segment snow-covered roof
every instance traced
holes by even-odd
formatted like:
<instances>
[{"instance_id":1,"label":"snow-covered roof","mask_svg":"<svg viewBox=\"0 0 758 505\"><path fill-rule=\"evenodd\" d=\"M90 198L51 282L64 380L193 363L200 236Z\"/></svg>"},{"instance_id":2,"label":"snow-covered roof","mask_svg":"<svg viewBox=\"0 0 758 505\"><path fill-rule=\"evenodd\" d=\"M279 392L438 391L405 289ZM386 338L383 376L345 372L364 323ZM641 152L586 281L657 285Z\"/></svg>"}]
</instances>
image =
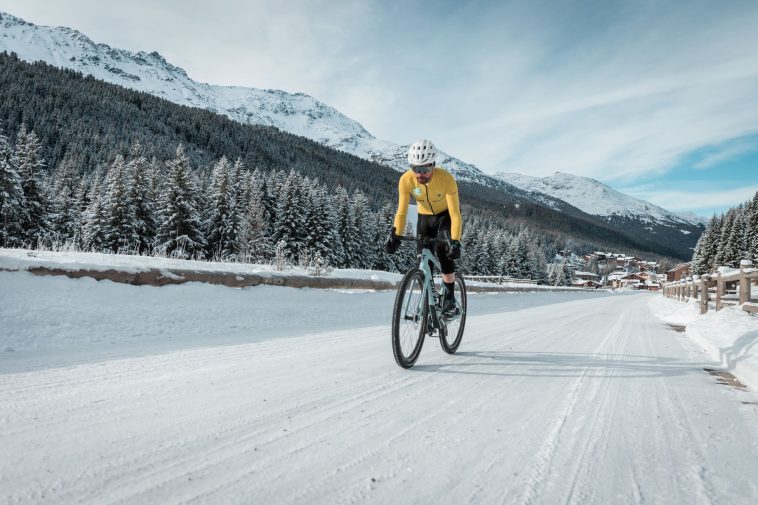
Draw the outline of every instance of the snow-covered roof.
<instances>
[{"instance_id":1,"label":"snow-covered roof","mask_svg":"<svg viewBox=\"0 0 758 505\"><path fill-rule=\"evenodd\" d=\"M575 271L575 276L583 276L588 277L586 276L593 277L598 277L598 275L594 273L590 272L582 271Z\"/></svg>"}]
</instances>

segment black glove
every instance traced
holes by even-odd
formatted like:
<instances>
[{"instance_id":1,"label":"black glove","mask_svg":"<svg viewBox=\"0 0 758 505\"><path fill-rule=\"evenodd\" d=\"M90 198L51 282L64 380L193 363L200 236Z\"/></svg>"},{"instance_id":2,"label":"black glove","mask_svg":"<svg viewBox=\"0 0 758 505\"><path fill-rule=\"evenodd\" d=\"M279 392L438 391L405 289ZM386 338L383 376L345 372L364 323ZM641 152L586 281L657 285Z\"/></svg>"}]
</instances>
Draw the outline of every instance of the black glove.
<instances>
[{"instance_id":1,"label":"black glove","mask_svg":"<svg viewBox=\"0 0 758 505\"><path fill-rule=\"evenodd\" d=\"M459 259L461 255L461 246L460 241L456 240L452 240L449 247L448 258L452 260Z\"/></svg>"},{"instance_id":2,"label":"black glove","mask_svg":"<svg viewBox=\"0 0 758 505\"><path fill-rule=\"evenodd\" d=\"M394 254L400 246L401 242L399 238L395 232L395 227L392 227L390 235L385 244L385 251L389 254Z\"/></svg>"}]
</instances>

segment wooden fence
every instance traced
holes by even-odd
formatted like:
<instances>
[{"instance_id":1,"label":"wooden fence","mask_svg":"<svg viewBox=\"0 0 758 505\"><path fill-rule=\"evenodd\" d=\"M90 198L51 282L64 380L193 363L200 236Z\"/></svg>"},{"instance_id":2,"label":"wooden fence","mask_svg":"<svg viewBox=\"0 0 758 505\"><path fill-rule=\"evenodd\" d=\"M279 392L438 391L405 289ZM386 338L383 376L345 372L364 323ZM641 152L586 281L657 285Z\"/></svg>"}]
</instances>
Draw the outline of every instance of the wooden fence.
<instances>
[{"instance_id":1,"label":"wooden fence","mask_svg":"<svg viewBox=\"0 0 758 505\"><path fill-rule=\"evenodd\" d=\"M507 283L525 284L536 285L538 281L529 279L522 279L514 278L506 276L473 276L465 275L466 280L489 283L497 284L499 285Z\"/></svg>"},{"instance_id":2,"label":"wooden fence","mask_svg":"<svg viewBox=\"0 0 758 505\"><path fill-rule=\"evenodd\" d=\"M718 311L727 306L740 305L746 311L752 314L758 313L758 298L752 298L752 288L754 284L758 285L758 269L752 267L752 262L748 260L741 260L740 269L726 274L719 272L699 276L695 275L679 281L664 283L662 293L667 297L685 301L691 299L699 301L701 313L707 313L713 301L713 308Z\"/></svg>"}]
</instances>

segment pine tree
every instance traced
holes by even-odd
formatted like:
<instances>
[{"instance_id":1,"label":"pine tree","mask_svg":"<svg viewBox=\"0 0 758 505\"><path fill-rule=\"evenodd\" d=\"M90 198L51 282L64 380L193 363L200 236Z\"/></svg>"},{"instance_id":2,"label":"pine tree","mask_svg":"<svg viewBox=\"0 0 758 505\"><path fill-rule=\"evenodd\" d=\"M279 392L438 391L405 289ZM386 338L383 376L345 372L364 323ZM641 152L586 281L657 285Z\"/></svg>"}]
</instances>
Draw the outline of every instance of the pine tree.
<instances>
[{"instance_id":1,"label":"pine tree","mask_svg":"<svg viewBox=\"0 0 758 505\"><path fill-rule=\"evenodd\" d=\"M529 280L536 279L538 276L537 260L533 253L533 249L532 236L526 226L522 226L517 237L518 244L517 248L522 264L521 270L522 278L531 279Z\"/></svg>"},{"instance_id":2,"label":"pine tree","mask_svg":"<svg viewBox=\"0 0 758 505\"><path fill-rule=\"evenodd\" d=\"M305 244L305 226L309 202L302 193L302 184L298 175L295 171L291 170L282 186L276 212L276 221L274 225L273 242L277 243L281 241L285 243L284 253L295 261L299 260L299 255Z\"/></svg>"},{"instance_id":3,"label":"pine tree","mask_svg":"<svg viewBox=\"0 0 758 505\"><path fill-rule=\"evenodd\" d=\"M504 230L498 230L495 235L494 239L495 249L498 253L496 263L495 275L518 277L518 270L516 262L516 249L513 238L507 234Z\"/></svg>"},{"instance_id":4,"label":"pine tree","mask_svg":"<svg viewBox=\"0 0 758 505\"><path fill-rule=\"evenodd\" d=\"M23 224L27 219L24 214L26 203L22 186L22 180L13 163L13 155L7 138L0 127L0 243L4 247L19 247L23 244L24 238Z\"/></svg>"},{"instance_id":5,"label":"pine tree","mask_svg":"<svg viewBox=\"0 0 758 505\"><path fill-rule=\"evenodd\" d=\"M565 257L560 264L561 272L563 279L562 285L569 286L573 284L575 278L573 269Z\"/></svg>"},{"instance_id":6,"label":"pine tree","mask_svg":"<svg viewBox=\"0 0 758 505\"><path fill-rule=\"evenodd\" d=\"M531 278L532 274L529 262L529 237L528 232L525 227L522 227L518 234L514 237L511 244L512 251L511 253L513 269L512 270L511 275L516 278Z\"/></svg>"},{"instance_id":7,"label":"pine tree","mask_svg":"<svg viewBox=\"0 0 758 505\"><path fill-rule=\"evenodd\" d=\"M534 239L532 253L534 260L535 269L531 279L535 280L539 284L547 284L547 261L543 251L539 246L537 239Z\"/></svg>"},{"instance_id":8,"label":"pine tree","mask_svg":"<svg viewBox=\"0 0 758 505\"><path fill-rule=\"evenodd\" d=\"M233 176L232 167L224 155L214 166L212 174L209 213L206 223L206 234L208 245L208 256L221 259L236 258L240 250L238 240L239 231L238 226L236 193L233 188Z\"/></svg>"},{"instance_id":9,"label":"pine tree","mask_svg":"<svg viewBox=\"0 0 758 505\"><path fill-rule=\"evenodd\" d=\"M286 172L276 170L270 172L266 178L263 185L264 195L264 205L268 219L269 228L272 238L274 234L274 227L278 217L277 213L280 199L282 195L282 189L288 175Z\"/></svg>"},{"instance_id":10,"label":"pine tree","mask_svg":"<svg viewBox=\"0 0 758 505\"><path fill-rule=\"evenodd\" d=\"M720 235L720 219L714 214L707 224L705 229L698 240L696 244L692 260L692 265L693 273L701 275L711 272L715 269L715 261L718 248L718 242Z\"/></svg>"},{"instance_id":11,"label":"pine tree","mask_svg":"<svg viewBox=\"0 0 758 505\"><path fill-rule=\"evenodd\" d=\"M358 253L358 231L355 224L355 216L351 211L350 200L347 191L341 186L337 186L335 194L335 209L337 216L337 227L343 251L343 261L340 267L345 268L353 268L356 262L356 258Z\"/></svg>"},{"instance_id":12,"label":"pine tree","mask_svg":"<svg viewBox=\"0 0 758 505\"><path fill-rule=\"evenodd\" d=\"M741 205L734 209L734 217L730 234L727 238L727 243L724 254L724 265L734 268L739 268L740 260L747 258L748 250L746 240L745 208Z\"/></svg>"},{"instance_id":13,"label":"pine tree","mask_svg":"<svg viewBox=\"0 0 758 505\"><path fill-rule=\"evenodd\" d=\"M84 215L83 222L83 246L86 250L90 250L96 252L103 252L106 246L108 224L107 223L107 211L103 204L104 196L101 190L101 183L97 174L93 180L90 193L91 201Z\"/></svg>"},{"instance_id":14,"label":"pine tree","mask_svg":"<svg viewBox=\"0 0 758 505\"><path fill-rule=\"evenodd\" d=\"M565 278L562 266L557 263L550 263L548 266L548 284L552 286L557 286L565 284Z\"/></svg>"},{"instance_id":15,"label":"pine tree","mask_svg":"<svg viewBox=\"0 0 758 505\"><path fill-rule=\"evenodd\" d=\"M731 246L729 241L736 216L736 209L729 209L722 217L722 222L715 260L715 268L723 266L728 266L728 264L732 255Z\"/></svg>"},{"instance_id":16,"label":"pine tree","mask_svg":"<svg viewBox=\"0 0 758 505\"><path fill-rule=\"evenodd\" d=\"M481 252L480 246L482 234L478 220L475 218L466 223L462 233L461 241L462 249L466 251L459 262L459 266L461 274L474 275L478 275L478 270L479 260Z\"/></svg>"},{"instance_id":17,"label":"pine tree","mask_svg":"<svg viewBox=\"0 0 758 505\"><path fill-rule=\"evenodd\" d=\"M42 173L45 167L45 163L42 157L42 146L36 134L32 131L27 131L26 125L22 123L16 139L16 147L13 159L13 163L22 179L22 187L26 206L24 214L25 220L24 227L25 238L32 248L36 247L48 234L51 227L49 219L49 203L44 188Z\"/></svg>"},{"instance_id":18,"label":"pine tree","mask_svg":"<svg viewBox=\"0 0 758 505\"><path fill-rule=\"evenodd\" d=\"M322 185L317 198L321 198L321 203L320 210L324 218L325 228L321 248L325 260L332 267L341 264L344 259L344 252L342 242L339 235L337 211L336 211L334 198L329 193L326 185Z\"/></svg>"},{"instance_id":19,"label":"pine tree","mask_svg":"<svg viewBox=\"0 0 758 505\"><path fill-rule=\"evenodd\" d=\"M359 191L355 191L351 200L350 211L353 215L356 231L356 242L354 262L355 267L361 269L370 269L375 262L377 253L373 241L375 236L374 223L374 219L369 206L367 198L363 192Z\"/></svg>"},{"instance_id":20,"label":"pine tree","mask_svg":"<svg viewBox=\"0 0 758 505\"><path fill-rule=\"evenodd\" d=\"M746 223L746 232L749 257L752 260L754 267L758 267L758 193L757 191L749 205Z\"/></svg>"},{"instance_id":21,"label":"pine tree","mask_svg":"<svg viewBox=\"0 0 758 505\"><path fill-rule=\"evenodd\" d=\"M133 208L135 223L136 241L138 250L141 254L150 250L154 243L157 225L156 220L156 202L153 191L153 174L147 160L143 155L141 143L137 142L130 148L130 156L127 166L129 199Z\"/></svg>"},{"instance_id":22,"label":"pine tree","mask_svg":"<svg viewBox=\"0 0 758 505\"><path fill-rule=\"evenodd\" d=\"M63 160L53 175L51 183L51 211L50 220L58 240L65 243L77 243L81 225L81 214L77 204L77 198L80 183L77 176L77 171L73 157L67 156Z\"/></svg>"},{"instance_id":23,"label":"pine tree","mask_svg":"<svg viewBox=\"0 0 758 505\"><path fill-rule=\"evenodd\" d=\"M118 154L110 166L105 179L105 190L103 204L106 210L107 219L106 246L113 252L137 246L139 240L138 229L139 225L136 216L135 209L127 183L126 165L123 156Z\"/></svg>"},{"instance_id":24,"label":"pine tree","mask_svg":"<svg viewBox=\"0 0 758 505\"><path fill-rule=\"evenodd\" d=\"M480 251L478 269L480 275L485 275L489 276L498 274L499 269L497 263L497 258L498 254L496 242L496 234L492 228L488 227L480 244Z\"/></svg>"},{"instance_id":25,"label":"pine tree","mask_svg":"<svg viewBox=\"0 0 758 505\"><path fill-rule=\"evenodd\" d=\"M376 256L375 261L371 268L377 270L389 271L390 272L398 271L394 256L387 253L384 248L386 242L391 228L393 224L395 211L391 204L384 204L376 216L375 235L373 242L376 246Z\"/></svg>"},{"instance_id":26,"label":"pine tree","mask_svg":"<svg viewBox=\"0 0 758 505\"><path fill-rule=\"evenodd\" d=\"M264 182L260 177L260 173L256 170L248 179L248 188L246 192L248 202L242 223L240 235L240 242L245 260L253 262L266 262L272 259L274 249L269 232L264 201Z\"/></svg>"},{"instance_id":27,"label":"pine tree","mask_svg":"<svg viewBox=\"0 0 758 505\"><path fill-rule=\"evenodd\" d=\"M242 229L246 205L243 202L247 185L246 173L244 163L238 158L229 168L229 187L230 199L233 204L229 218L228 236L230 244L228 255L233 258L239 259L243 248L240 242L240 236Z\"/></svg>"},{"instance_id":28,"label":"pine tree","mask_svg":"<svg viewBox=\"0 0 758 505\"><path fill-rule=\"evenodd\" d=\"M418 266L417 249L416 245L411 242L402 242L400 247L395 255L395 259L397 268L401 273L405 273L410 269ZM407 223L403 236L410 237L416 236L411 224Z\"/></svg>"},{"instance_id":29,"label":"pine tree","mask_svg":"<svg viewBox=\"0 0 758 505\"><path fill-rule=\"evenodd\" d=\"M341 264L343 254L336 226L336 215L332 200L325 185L316 184L306 192L311 204L307 207L311 210L306 219L306 231L305 246L314 256L317 252L325 262L331 266Z\"/></svg>"},{"instance_id":30,"label":"pine tree","mask_svg":"<svg viewBox=\"0 0 758 505\"><path fill-rule=\"evenodd\" d=\"M92 173L81 177L76 189L76 195L74 205L75 212L79 218L77 219L79 226L75 234L76 239L76 245L83 248L85 240L84 237L87 212L92 202L94 181L99 179L101 171L97 170Z\"/></svg>"},{"instance_id":31,"label":"pine tree","mask_svg":"<svg viewBox=\"0 0 758 505\"><path fill-rule=\"evenodd\" d=\"M196 184L186 155L182 145L177 146L175 158L167 163L167 175L161 197L160 222L157 234L157 246L159 250L168 254L184 258L195 256L202 251L206 243L201 230L201 219L196 206Z\"/></svg>"}]
</instances>

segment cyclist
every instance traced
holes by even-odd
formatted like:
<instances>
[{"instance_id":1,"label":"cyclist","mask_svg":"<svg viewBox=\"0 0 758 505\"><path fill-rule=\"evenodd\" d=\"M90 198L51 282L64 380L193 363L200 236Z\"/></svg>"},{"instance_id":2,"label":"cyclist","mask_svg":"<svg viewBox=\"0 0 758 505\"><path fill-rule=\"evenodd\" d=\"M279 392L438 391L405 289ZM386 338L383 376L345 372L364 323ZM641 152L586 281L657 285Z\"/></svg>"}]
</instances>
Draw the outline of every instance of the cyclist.
<instances>
[{"instance_id":1,"label":"cyclist","mask_svg":"<svg viewBox=\"0 0 758 505\"><path fill-rule=\"evenodd\" d=\"M398 186L398 208L390 234L384 249L392 255L396 252L400 244L398 233L402 234L405 230L408 208L411 195L416 200L418 212L417 237L436 238L440 232L447 231L451 239L449 251L444 245L439 245L434 252L441 264L443 282L446 288L446 295L443 305L443 317L455 316L456 308L454 296L455 266L454 260L459 258L461 253L460 241L462 230L462 223L457 184L451 173L436 165L438 153L431 141L424 139L417 141L410 146L407 157L411 168L401 176Z\"/></svg>"}]
</instances>

